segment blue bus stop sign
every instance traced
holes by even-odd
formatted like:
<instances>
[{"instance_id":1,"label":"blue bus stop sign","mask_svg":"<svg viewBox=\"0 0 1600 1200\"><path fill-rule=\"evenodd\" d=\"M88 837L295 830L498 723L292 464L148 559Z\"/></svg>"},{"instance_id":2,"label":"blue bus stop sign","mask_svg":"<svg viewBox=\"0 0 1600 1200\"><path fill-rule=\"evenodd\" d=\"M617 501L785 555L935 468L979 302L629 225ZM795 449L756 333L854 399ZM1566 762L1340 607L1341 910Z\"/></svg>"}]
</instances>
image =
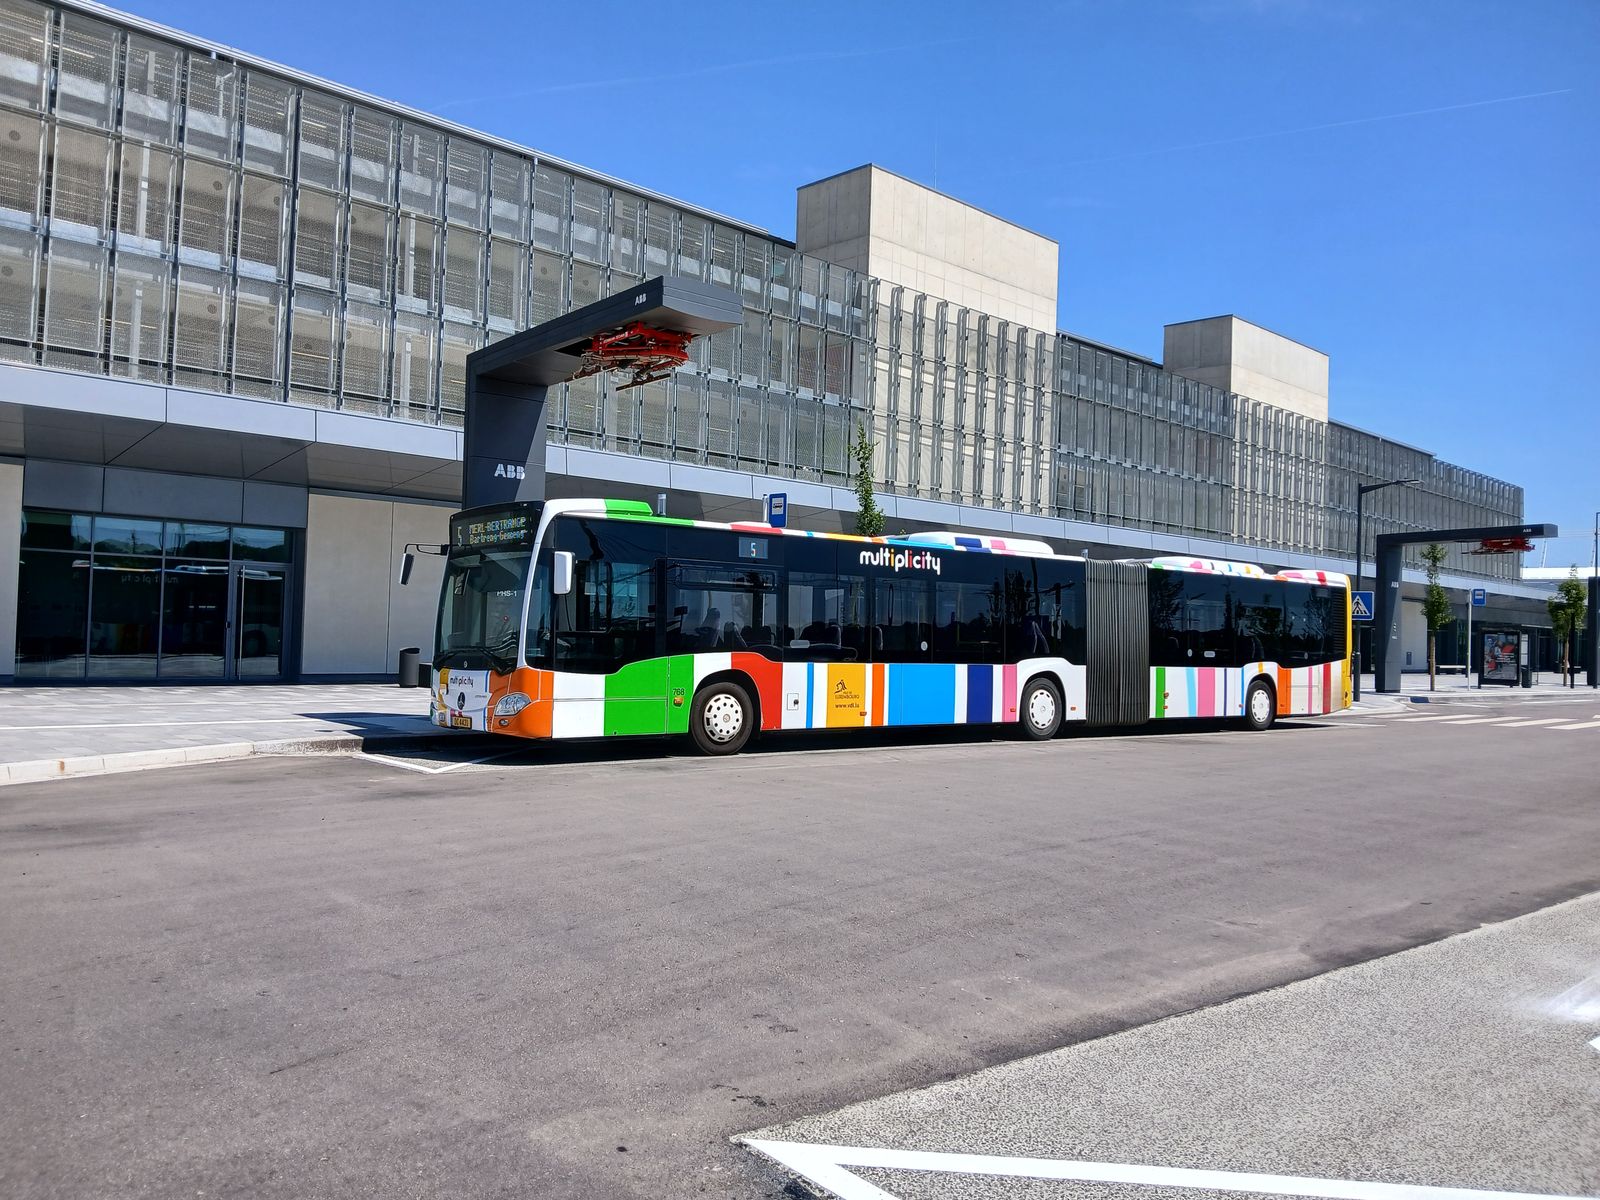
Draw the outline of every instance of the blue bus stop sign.
<instances>
[{"instance_id":1,"label":"blue bus stop sign","mask_svg":"<svg viewBox=\"0 0 1600 1200\"><path fill-rule=\"evenodd\" d=\"M772 493L767 496L766 505L766 517L768 525L775 528L785 528L787 523L787 493Z\"/></svg>"},{"instance_id":2,"label":"blue bus stop sign","mask_svg":"<svg viewBox=\"0 0 1600 1200\"><path fill-rule=\"evenodd\" d=\"M1374 617L1374 590L1358 590L1352 592L1352 620L1357 621L1372 621Z\"/></svg>"},{"instance_id":3,"label":"blue bus stop sign","mask_svg":"<svg viewBox=\"0 0 1600 1200\"><path fill-rule=\"evenodd\" d=\"M1471 604L1475 607L1482 607L1486 606L1486 588L1474 588L1471 592Z\"/></svg>"}]
</instances>

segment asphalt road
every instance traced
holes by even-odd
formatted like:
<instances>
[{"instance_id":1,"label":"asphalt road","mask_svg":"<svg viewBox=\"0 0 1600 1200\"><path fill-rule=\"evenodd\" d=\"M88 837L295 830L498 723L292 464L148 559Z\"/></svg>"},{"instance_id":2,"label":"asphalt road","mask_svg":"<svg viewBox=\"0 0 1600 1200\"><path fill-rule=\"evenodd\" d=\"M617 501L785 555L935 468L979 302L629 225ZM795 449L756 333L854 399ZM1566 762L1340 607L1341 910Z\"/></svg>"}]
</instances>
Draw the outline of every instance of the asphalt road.
<instances>
[{"instance_id":1,"label":"asphalt road","mask_svg":"<svg viewBox=\"0 0 1600 1200\"><path fill-rule=\"evenodd\" d=\"M1298 1181L1323 1180L1322 1196L1361 1197L1364 1184L1465 1188L1488 1200L1488 1192L1568 1196L1600 1195L1600 893L1524 916L1136 1029L759 1132L750 1143L852 1200L1226 1200L1248 1190L1241 1176L1275 1176L1264 1191L1281 1196ZM867 1164L834 1178L838 1163Z\"/></svg>"},{"instance_id":2,"label":"asphalt road","mask_svg":"<svg viewBox=\"0 0 1600 1200\"><path fill-rule=\"evenodd\" d=\"M1372 721L1286 725L1272 732L1099 736L1038 745L953 739L881 740L854 750L791 748L722 762L675 757L655 747L554 750L433 775L371 760L268 760L0 789L0 1193L8 1197L780 1196L789 1177L727 1142L732 1135L1068 1044L1449 935L1600 888L1597 731Z\"/></svg>"}]
</instances>

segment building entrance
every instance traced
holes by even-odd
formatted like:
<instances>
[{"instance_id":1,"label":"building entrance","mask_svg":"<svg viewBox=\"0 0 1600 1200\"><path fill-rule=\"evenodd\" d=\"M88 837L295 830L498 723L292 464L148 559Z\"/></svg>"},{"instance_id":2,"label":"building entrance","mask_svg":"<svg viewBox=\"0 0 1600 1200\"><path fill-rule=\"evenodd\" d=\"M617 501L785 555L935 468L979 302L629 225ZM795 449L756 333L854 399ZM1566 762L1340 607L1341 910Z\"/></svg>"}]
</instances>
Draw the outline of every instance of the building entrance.
<instances>
[{"instance_id":1,"label":"building entrance","mask_svg":"<svg viewBox=\"0 0 1600 1200\"><path fill-rule=\"evenodd\" d=\"M19 588L16 678L20 681L221 681L278 679L285 673L285 641L290 625L291 541L285 530L25 510Z\"/></svg>"}]
</instances>

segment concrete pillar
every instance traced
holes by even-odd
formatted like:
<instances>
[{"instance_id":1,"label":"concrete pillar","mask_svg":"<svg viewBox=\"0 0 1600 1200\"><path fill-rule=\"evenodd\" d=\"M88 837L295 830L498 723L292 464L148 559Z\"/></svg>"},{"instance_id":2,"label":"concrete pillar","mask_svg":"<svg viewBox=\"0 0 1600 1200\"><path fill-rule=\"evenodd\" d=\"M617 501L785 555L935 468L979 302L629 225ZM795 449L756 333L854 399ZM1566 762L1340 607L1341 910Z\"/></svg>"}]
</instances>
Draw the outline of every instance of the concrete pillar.
<instances>
[{"instance_id":1,"label":"concrete pillar","mask_svg":"<svg viewBox=\"0 0 1600 1200\"><path fill-rule=\"evenodd\" d=\"M487 379L469 372L466 390L462 508L467 508L525 500L545 500L546 386L500 379Z\"/></svg>"},{"instance_id":2,"label":"concrete pillar","mask_svg":"<svg viewBox=\"0 0 1600 1200\"><path fill-rule=\"evenodd\" d=\"M6 566L0 572L0 682L9 682L15 674L16 622L17 616L23 482L24 467L21 463L0 461L0 563Z\"/></svg>"},{"instance_id":3,"label":"concrete pillar","mask_svg":"<svg viewBox=\"0 0 1600 1200\"><path fill-rule=\"evenodd\" d=\"M1398 693L1401 689L1403 658L1401 635L1401 578L1403 562L1403 545L1386 543L1380 538L1376 549L1377 573L1374 628L1372 632L1375 679L1375 690L1380 693Z\"/></svg>"}]
</instances>

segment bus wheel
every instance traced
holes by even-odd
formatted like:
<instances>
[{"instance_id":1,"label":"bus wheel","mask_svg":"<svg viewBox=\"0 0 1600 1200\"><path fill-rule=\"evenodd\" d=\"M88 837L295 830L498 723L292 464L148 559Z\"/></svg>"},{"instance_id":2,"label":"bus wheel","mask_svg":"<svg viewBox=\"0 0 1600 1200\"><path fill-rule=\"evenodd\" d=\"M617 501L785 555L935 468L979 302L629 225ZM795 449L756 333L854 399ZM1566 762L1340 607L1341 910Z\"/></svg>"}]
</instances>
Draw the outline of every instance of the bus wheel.
<instances>
[{"instance_id":1,"label":"bus wheel","mask_svg":"<svg viewBox=\"0 0 1600 1200\"><path fill-rule=\"evenodd\" d=\"M1049 740L1057 734L1062 722L1062 707L1059 691L1048 679L1035 678L1024 688L1019 707L1019 723L1023 736L1030 740Z\"/></svg>"},{"instance_id":2,"label":"bus wheel","mask_svg":"<svg viewBox=\"0 0 1600 1200\"><path fill-rule=\"evenodd\" d=\"M739 752L749 740L753 729L753 707L746 691L736 683L721 682L707 686L696 694L691 713L689 732L696 749L706 755L729 755Z\"/></svg>"},{"instance_id":3,"label":"bus wheel","mask_svg":"<svg viewBox=\"0 0 1600 1200\"><path fill-rule=\"evenodd\" d=\"M1259 679L1251 685L1247 693L1245 705L1245 723L1249 729L1260 731L1268 730L1274 722L1276 705L1274 695L1270 686Z\"/></svg>"}]
</instances>

